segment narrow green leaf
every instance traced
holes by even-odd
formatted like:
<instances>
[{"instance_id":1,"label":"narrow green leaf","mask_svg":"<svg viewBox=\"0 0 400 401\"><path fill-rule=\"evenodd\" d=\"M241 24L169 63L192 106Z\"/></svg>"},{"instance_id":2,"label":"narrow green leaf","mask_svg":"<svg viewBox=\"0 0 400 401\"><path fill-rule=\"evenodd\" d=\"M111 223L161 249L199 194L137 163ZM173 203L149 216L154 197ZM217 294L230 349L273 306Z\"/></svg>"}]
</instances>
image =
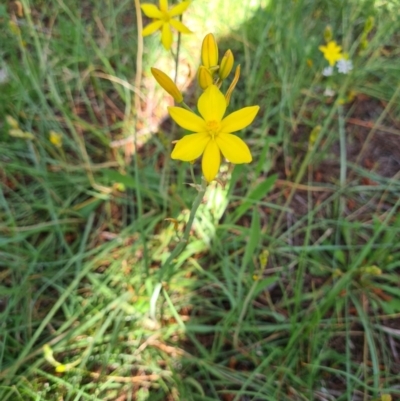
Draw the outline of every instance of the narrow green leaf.
<instances>
[{"instance_id":1,"label":"narrow green leaf","mask_svg":"<svg viewBox=\"0 0 400 401\"><path fill-rule=\"evenodd\" d=\"M250 261L256 250L260 241L261 230L260 221L260 216L258 210L254 207L252 219L252 223L250 229L250 237L246 247L242 263L242 267L246 266Z\"/></svg>"},{"instance_id":2,"label":"narrow green leaf","mask_svg":"<svg viewBox=\"0 0 400 401\"><path fill-rule=\"evenodd\" d=\"M134 189L137 187L136 183L133 177L132 177L128 175L124 175L120 173L117 171L109 169L105 169L101 172L111 181L112 181L120 183L129 188Z\"/></svg>"},{"instance_id":3,"label":"narrow green leaf","mask_svg":"<svg viewBox=\"0 0 400 401\"><path fill-rule=\"evenodd\" d=\"M260 200L267 195L274 185L277 178L277 174L273 174L264 181L258 184L246 197L242 204L237 208L233 214L232 218L232 222L236 222L242 215L246 213L253 204Z\"/></svg>"}]
</instances>

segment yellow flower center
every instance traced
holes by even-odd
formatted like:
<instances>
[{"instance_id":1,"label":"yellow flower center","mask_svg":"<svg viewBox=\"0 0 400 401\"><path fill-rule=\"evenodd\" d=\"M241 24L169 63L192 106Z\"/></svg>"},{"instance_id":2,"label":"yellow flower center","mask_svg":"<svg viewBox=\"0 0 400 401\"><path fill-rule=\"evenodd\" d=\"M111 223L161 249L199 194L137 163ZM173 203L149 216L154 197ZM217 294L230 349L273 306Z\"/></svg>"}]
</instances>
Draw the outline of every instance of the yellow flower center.
<instances>
[{"instance_id":1,"label":"yellow flower center","mask_svg":"<svg viewBox=\"0 0 400 401\"><path fill-rule=\"evenodd\" d=\"M207 132L212 136L213 140L215 136L219 133L220 127L220 122L213 120L211 121L207 121L206 124Z\"/></svg>"},{"instance_id":2,"label":"yellow flower center","mask_svg":"<svg viewBox=\"0 0 400 401\"><path fill-rule=\"evenodd\" d=\"M170 18L170 16L168 12L166 11L162 11L163 16L162 20L165 22L169 22Z\"/></svg>"}]
</instances>

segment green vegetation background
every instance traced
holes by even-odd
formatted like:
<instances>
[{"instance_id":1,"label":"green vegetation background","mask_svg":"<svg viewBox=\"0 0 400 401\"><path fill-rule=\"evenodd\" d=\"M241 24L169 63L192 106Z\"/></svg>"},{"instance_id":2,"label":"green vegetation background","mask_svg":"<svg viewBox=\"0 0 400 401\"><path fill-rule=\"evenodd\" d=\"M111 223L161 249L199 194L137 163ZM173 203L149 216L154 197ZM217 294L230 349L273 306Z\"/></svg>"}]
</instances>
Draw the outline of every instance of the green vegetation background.
<instances>
[{"instance_id":1,"label":"green vegetation background","mask_svg":"<svg viewBox=\"0 0 400 401\"><path fill-rule=\"evenodd\" d=\"M22 0L24 15L19 17L16 1L0 5L0 70L6 77L0 85L0 393L1 401L156 400L383 400L385 394L400 398L400 294L399 281L400 255L399 174L400 10L398 1L290 0L264 2L234 2L236 9L247 10L248 19L218 39L221 51L231 48L242 67L242 77L232 99L231 110L256 103L262 108L253 126L243 133L252 151L254 163L223 172L224 187L213 183L198 214L190 242L169 273L158 298L152 297L158 282L158 267L180 238L166 218L178 218L180 231L195 195L187 164L170 161L171 141L182 135L163 116L149 117L165 99L155 86L135 88L137 28L134 1ZM326 26L331 25L334 39L348 51L355 67L351 74L327 79L320 74L326 64L319 50ZM145 77L160 50L157 36L145 39L144 72ZM220 0L213 20L229 16L229 5ZM182 58L197 58L200 49L185 48L182 37ZM49 139L51 130L62 135L62 147L54 146ZM16 119L21 133L13 135L6 115ZM141 110L134 108L134 92L141 89ZM363 38L366 20L373 16L374 28ZM202 10L206 3L195 0L193 10ZM337 95L323 96L328 83ZM317 134L315 143L308 142L311 131ZM196 18L190 8L185 18Z\"/></svg>"}]
</instances>

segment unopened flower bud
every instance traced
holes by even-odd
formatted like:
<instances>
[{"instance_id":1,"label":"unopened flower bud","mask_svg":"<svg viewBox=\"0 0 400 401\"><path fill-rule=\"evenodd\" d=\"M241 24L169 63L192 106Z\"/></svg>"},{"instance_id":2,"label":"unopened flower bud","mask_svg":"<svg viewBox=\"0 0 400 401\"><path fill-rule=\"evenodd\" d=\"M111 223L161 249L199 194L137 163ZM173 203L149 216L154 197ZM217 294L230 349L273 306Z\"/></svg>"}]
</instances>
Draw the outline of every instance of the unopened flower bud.
<instances>
[{"instance_id":1,"label":"unopened flower bud","mask_svg":"<svg viewBox=\"0 0 400 401\"><path fill-rule=\"evenodd\" d=\"M53 130L52 129L49 133L49 139L52 144L57 147L60 148L62 147L62 141L63 137L62 134L59 133Z\"/></svg>"},{"instance_id":2,"label":"unopened flower bud","mask_svg":"<svg viewBox=\"0 0 400 401\"><path fill-rule=\"evenodd\" d=\"M182 94L176 85L172 80L172 79L165 74L165 73L160 70L155 68L151 68L152 75L153 75L156 80L164 90L172 96L177 103L181 103L183 100L183 96Z\"/></svg>"},{"instance_id":3,"label":"unopened flower bud","mask_svg":"<svg viewBox=\"0 0 400 401\"><path fill-rule=\"evenodd\" d=\"M372 29L374 26L375 21L373 16L369 16L371 17L368 17L365 23L364 27L364 31L365 33L369 33Z\"/></svg>"},{"instance_id":4,"label":"unopened flower bud","mask_svg":"<svg viewBox=\"0 0 400 401\"><path fill-rule=\"evenodd\" d=\"M213 80L212 76L210 72L206 67L202 66L200 66L198 72L198 82L200 87L204 90L208 87L213 84Z\"/></svg>"},{"instance_id":5,"label":"unopened flower bud","mask_svg":"<svg viewBox=\"0 0 400 401\"><path fill-rule=\"evenodd\" d=\"M226 93L225 97L226 101L226 105L229 106L231 96L234 89L239 79L240 75L240 66L239 64L236 68L234 78Z\"/></svg>"},{"instance_id":6,"label":"unopened flower bud","mask_svg":"<svg viewBox=\"0 0 400 401\"><path fill-rule=\"evenodd\" d=\"M330 42L332 40L333 36L332 29L330 25L327 25L325 29L323 35L326 42Z\"/></svg>"},{"instance_id":7,"label":"unopened flower bud","mask_svg":"<svg viewBox=\"0 0 400 401\"><path fill-rule=\"evenodd\" d=\"M317 126L313 128L309 136L309 141L308 146L310 150L312 149L317 139L322 128L321 125L317 125Z\"/></svg>"},{"instance_id":8,"label":"unopened flower bud","mask_svg":"<svg viewBox=\"0 0 400 401\"><path fill-rule=\"evenodd\" d=\"M210 33L205 36L202 43L201 56L203 66L207 68L213 67L218 65L218 47L215 38L213 34Z\"/></svg>"},{"instance_id":9,"label":"unopened flower bud","mask_svg":"<svg viewBox=\"0 0 400 401\"><path fill-rule=\"evenodd\" d=\"M234 59L233 52L232 54L231 50L227 50L221 61L220 67L219 70L219 76L221 80L223 80L227 78L231 71L233 67Z\"/></svg>"}]
</instances>

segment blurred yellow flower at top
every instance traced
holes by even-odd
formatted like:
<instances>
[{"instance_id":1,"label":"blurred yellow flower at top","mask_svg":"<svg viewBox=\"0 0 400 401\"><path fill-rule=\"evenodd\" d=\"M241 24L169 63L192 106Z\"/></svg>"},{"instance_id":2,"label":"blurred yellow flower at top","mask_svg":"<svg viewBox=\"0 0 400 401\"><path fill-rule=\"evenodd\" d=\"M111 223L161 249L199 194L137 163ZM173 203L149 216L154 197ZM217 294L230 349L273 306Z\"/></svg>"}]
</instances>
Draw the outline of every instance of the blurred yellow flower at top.
<instances>
[{"instance_id":1,"label":"blurred yellow flower at top","mask_svg":"<svg viewBox=\"0 0 400 401\"><path fill-rule=\"evenodd\" d=\"M56 132L52 130L49 133L49 139L52 144L57 147L60 148L62 147L62 134Z\"/></svg>"},{"instance_id":2,"label":"blurred yellow flower at top","mask_svg":"<svg viewBox=\"0 0 400 401\"><path fill-rule=\"evenodd\" d=\"M146 16L155 20L143 29L142 35L147 36L152 34L161 29L161 42L166 50L170 50L172 43L172 37L171 26L181 33L192 33L185 25L178 20L173 18L182 14L190 4L190 1L184 1L174 6L169 11L168 0L159 0L159 8L155 5L146 3L141 5L141 9Z\"/></svg>"},{"instance_id":3,"label":"blurred yellow flower at top","mask_svg":"<svg viewBox=\"0 0 400 401\"><path fill-rule=\"evenodd\" d=\"M319 46L319 49L323 54L326 60L329 62L330 66L334 66L336 62L342 58L343 58L343 54L341 53L342 49L342 47L338 45L335 41L329 41L326 46Z\"/></svg>"},{"instance_id":4,"label":"blurred yellow flower at top","mask_svg":"<svg viewBox=\"0 0 400 401\"><path fill-rule=\"evenodd\" d=\"M179 126L194 133L185 136L177 142L171 156L174 159L191 162L202 155L202 169L205 179L209 182L213 180L217 174L221 163L221 154L233 164L251 163L252 157L249 148L242 139L230 133L241 130L251 124L259 110L259 106L252 106L243 108L223 118L227 107L225 97L215 85L210 85L199 98L197 106L201 117L191 111L178 107L169 107L168 110L171 117Z\"/></svg>"}]
</instances>

